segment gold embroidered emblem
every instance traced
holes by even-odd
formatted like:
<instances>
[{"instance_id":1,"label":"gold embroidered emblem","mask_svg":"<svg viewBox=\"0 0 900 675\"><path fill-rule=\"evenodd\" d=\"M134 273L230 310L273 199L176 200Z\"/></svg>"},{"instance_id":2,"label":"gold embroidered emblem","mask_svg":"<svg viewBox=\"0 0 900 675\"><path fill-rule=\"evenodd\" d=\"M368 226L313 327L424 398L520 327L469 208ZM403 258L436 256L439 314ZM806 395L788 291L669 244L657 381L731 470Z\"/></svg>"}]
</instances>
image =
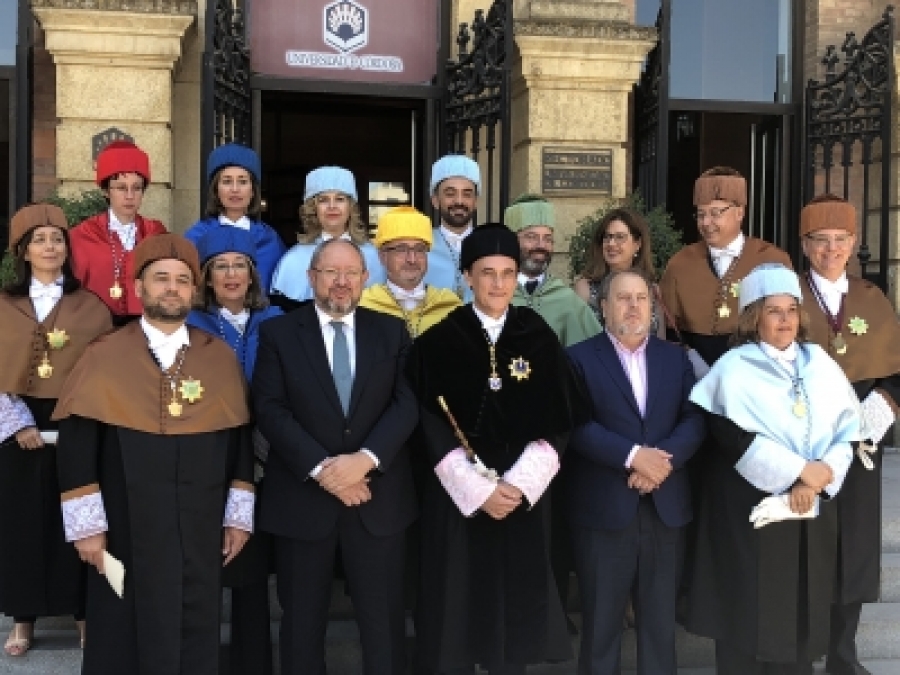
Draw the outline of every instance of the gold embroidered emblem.
<instances>
[{"instance_id":1,"label":"gold embroidered emblem","mask_svg":"<svg viewBox=\"0 0 900 675\"><path fill-rule=\"evenodd\" d=\"M181 381L180 390L181 397L192 404L201 399L204 389L199 380L186 379Z\"/></svg>"},{"instance_id":2,"label":"gold embroidered emblem","mask_svg":"<svg viewBox=\"0 0 900 675\"><path fill-rule=\"evenodd\" d=\"M521 357L517 357L519 358L513 359L509 367L512 376L521 382L521 381L529 378L531 371L530 364Z\"/></svg>"},{"instance_id":3,"label":"gold embroidered emblem","mask_svg":"<svg viewBox=\"0 0 900 675\"><path fill-rule=\"evenodd\" d=\"M47 334L48 343L51 349L58 350L63 348L70 339L65 330L60 330L55 328Z\"/></svg>"},{"instance_id":4,"label":"gold embroidered emblem","mask_svg":"<svg viewBox=\"0 0 900 675\"><path fill-rule=\"evenodd\" d=\"M731 295L735 298L739 298L740 288L740 282L736 281L730 285L730 289Z\"/></svg>"},{"instance_id":5,"label":"gold embroidered emblem","mask_svg":"<svg viewBox=\"0 0 900 675\"><path fill-rule=\"evenodd\" d=\"M852 317L849 322L849 328L851 333L855 335L861 335L866 334L868 329L868 325L866 321L862 318L858 317Z\"/></svg>"}]
</instances>

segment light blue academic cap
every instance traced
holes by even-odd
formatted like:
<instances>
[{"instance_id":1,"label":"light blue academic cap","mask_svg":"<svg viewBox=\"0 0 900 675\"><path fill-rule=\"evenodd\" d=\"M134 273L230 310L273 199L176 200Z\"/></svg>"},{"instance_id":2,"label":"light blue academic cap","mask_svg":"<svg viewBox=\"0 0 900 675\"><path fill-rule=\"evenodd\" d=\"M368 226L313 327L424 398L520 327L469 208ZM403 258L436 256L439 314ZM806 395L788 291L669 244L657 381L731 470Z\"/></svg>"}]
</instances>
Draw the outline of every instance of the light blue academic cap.
<instances>
[{"instance_id":1,"label":"light blue academic cap","mask_svg":"<svg viewBox=\"0 0 900 675\"><path fill-rule=\"evenodd\" d=\"M315 169L308 174L305 182L304 201L323 192L334 191L343 193L351 197L356 202L358 198L354 176L350 171L344 168L335 166L324 166Z\"/></svg>"},{"instance_id":2,"label":"light blue academic cap","mask_svg":"<svg viewBox=\"0 0 900 675\"><path fill-rule=\"evenodd\" d=\"M802 294L798 276L793 271L778 263L765 263L756 267L740 282L739 305L740 312L757 300L773 295L791 295L802 303Z\"/></svg>"},{"instance_id":3,"label":"light blue academic cap","mask_svg":"<svg viewBox=\"0 0 900 675\"><path fill-rule=\"evenodd\" d=\"M444 179L456 177L464 178L472 182L475 186L476 194L480 194L481 186L480 168L477 163L464 155L453 154L442 157L433 164L430 185L430 191L432 195Z\"/></svg>"}]
</instances>

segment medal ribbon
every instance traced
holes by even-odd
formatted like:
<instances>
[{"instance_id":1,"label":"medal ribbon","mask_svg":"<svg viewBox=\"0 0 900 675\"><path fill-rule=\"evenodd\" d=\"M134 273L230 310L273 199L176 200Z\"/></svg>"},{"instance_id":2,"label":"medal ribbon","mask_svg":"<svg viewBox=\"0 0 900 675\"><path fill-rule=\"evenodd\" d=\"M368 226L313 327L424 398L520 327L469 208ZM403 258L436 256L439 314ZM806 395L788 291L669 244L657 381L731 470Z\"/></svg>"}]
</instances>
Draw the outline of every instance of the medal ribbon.
<instances>
[{"instance_id":1,"label":"medal ribbon","mask_svg":"<svg viewBox=\"0 0 900 675\"><path fill-rule=\"evenodd\" d=\"M840 305L837 315L832 314L820 290L817 286L811 274L807 272L806 278L816 300L826 317L826 319L835 336L841 334L843 322L845 305L846 294L842 294Z\"/></svg>"}]
</instances>

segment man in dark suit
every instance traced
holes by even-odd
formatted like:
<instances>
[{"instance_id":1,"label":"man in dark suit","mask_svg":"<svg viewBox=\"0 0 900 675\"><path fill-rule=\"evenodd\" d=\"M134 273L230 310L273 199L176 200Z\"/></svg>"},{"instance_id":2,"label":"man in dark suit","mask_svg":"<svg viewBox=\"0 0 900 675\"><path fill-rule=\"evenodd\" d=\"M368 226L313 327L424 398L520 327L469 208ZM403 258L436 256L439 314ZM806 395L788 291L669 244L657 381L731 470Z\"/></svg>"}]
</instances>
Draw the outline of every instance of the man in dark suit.
<instances>
[{"instance_id":1,"label":"man in dark suit","mask_svg":"<svg viewBox=\"0 0 900 675\"><path fill-rule=\"evenodd\" d=\"M337 239L324 242L313 256L308 273L316 300L262 326L253 383L254 405L259 429L271 445L258 525L275 536L279 599L284 611L280 637L281 665L284 675L325 675L324 643L335 553L339 546L360 631L365 675L400 675L405 667L405 628L403 590L405 530L416 518L416 503L409 460L403 445L417 423L417 403L402 374L410 339L402 320L357 307L367 275L363 256L353 242Z\"/></svg>"},{"instance_id":2,"label":"man in dark suit","mask_svg":"<svg viewBox=\"0 0 900 675\"><path fill-rule=\"evenodd\" d=\"M638 640L638 674L643 675L676 674L675 633L675 608L682 568L684 527L692 518L689 484L685 464L702 442L705 430L701 413L687 400L696 379L684 349L649 334L652 295L648 281L637 270L611 274L602 284L600 295L607 331L568 349L569 356L591 399L591 421L575 429L570 445L573 450L569 514L572 525L583 615L583 632L578 671L580 675L613 675L619 673L622 618L629 595L633 596Z\"/></svg>"}]
</instances>

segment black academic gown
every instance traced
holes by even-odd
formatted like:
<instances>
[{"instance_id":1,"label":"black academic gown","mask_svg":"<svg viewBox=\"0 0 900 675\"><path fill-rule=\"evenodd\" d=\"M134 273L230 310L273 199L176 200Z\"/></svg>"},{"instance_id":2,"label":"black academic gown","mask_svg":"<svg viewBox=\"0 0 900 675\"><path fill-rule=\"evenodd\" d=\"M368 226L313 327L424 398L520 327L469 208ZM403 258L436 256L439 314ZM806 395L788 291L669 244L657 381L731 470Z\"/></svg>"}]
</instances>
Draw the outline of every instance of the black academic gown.
<instances>
[{"instance_id":1,"label":"black academic gown","mask_svg":"<svg viewBox=\"0 0 900 675\"><path fill-rule=\"evenodd\" d=\"M713 445L706 457L707 467L702 495L695 511L696 538L693 565L690 571L687 609L684 624L691 633L726 642L731 648L762 661L780 663L811 662L825 653L828 646L830 605L834 592L838 543L836 503L820 499L820 515L813 520L790 520L755 529L748 519L752 509L769 494L755 488L733 468L756 437L721 416L707 414L708 427Z\"/></svg>"},{"instance_id":2,"label":"black academic gown","mask_svg":"<svg viewBox=\"0 0 900 675\"><path fill-rule=\"evenodd\" d=\"M62 444L59 457L60 486L63 491L99 482L108 522L107 551L125 564L125 594L121 600L93 567L87 572L87 634L82 673L90 675L218 675L220 597L222 560L221 549L224 508L232 479L252 483L252 459L248 426L189 435L160 435L136 431L73 415L60 421Z\"/></svg>"},{"instance_id":3,"label":"black academic gown","mask_svg":"<svg viewBox=\"0 0 900 675\"><path fill-rule=\"evenodd\" d=\"M493 668L503 663L523 664L571 659L571 650L564 615L551 570L549 539L550 506L549 491L530 509L524 505L500 522L480 511L470 518L464 517L430 469L421 488L421 577L417 623L417 666L440 672L480 665ZM459 308L415 341L408 362L408 373L421 403L420 419L425 461L432 468L460 444L435 400L442 394L474 449L486 465L502 474L516 462L528 442L543 438L561 453L576 415L575 384L568 362L554 333L536 313L527 308L510 307L507 319L496 345L498 370L504 385L499 393L487 388L490 369L486 336L470 305ZM517 381L510 374L510 362L520 356L530 363L532 373L529 380Z\"/></svg>"},{"instance_id":4,"label":"black academic gown","mask_svg":"<svg viewBox=\"0 0 900 675\"><path fill-rule=\"evenodd\" d=\"M80 614L84 607L84 567L72 545L65 541L60 505L55 446L47 445L37 450L23 450L13 436L0 446L0 540L7 549L0 559L0 611L9 616L30 617ZM57 400L22 397L40 430L55 430L58 424L49 420Z\"/></svg>"}]
</instances>

